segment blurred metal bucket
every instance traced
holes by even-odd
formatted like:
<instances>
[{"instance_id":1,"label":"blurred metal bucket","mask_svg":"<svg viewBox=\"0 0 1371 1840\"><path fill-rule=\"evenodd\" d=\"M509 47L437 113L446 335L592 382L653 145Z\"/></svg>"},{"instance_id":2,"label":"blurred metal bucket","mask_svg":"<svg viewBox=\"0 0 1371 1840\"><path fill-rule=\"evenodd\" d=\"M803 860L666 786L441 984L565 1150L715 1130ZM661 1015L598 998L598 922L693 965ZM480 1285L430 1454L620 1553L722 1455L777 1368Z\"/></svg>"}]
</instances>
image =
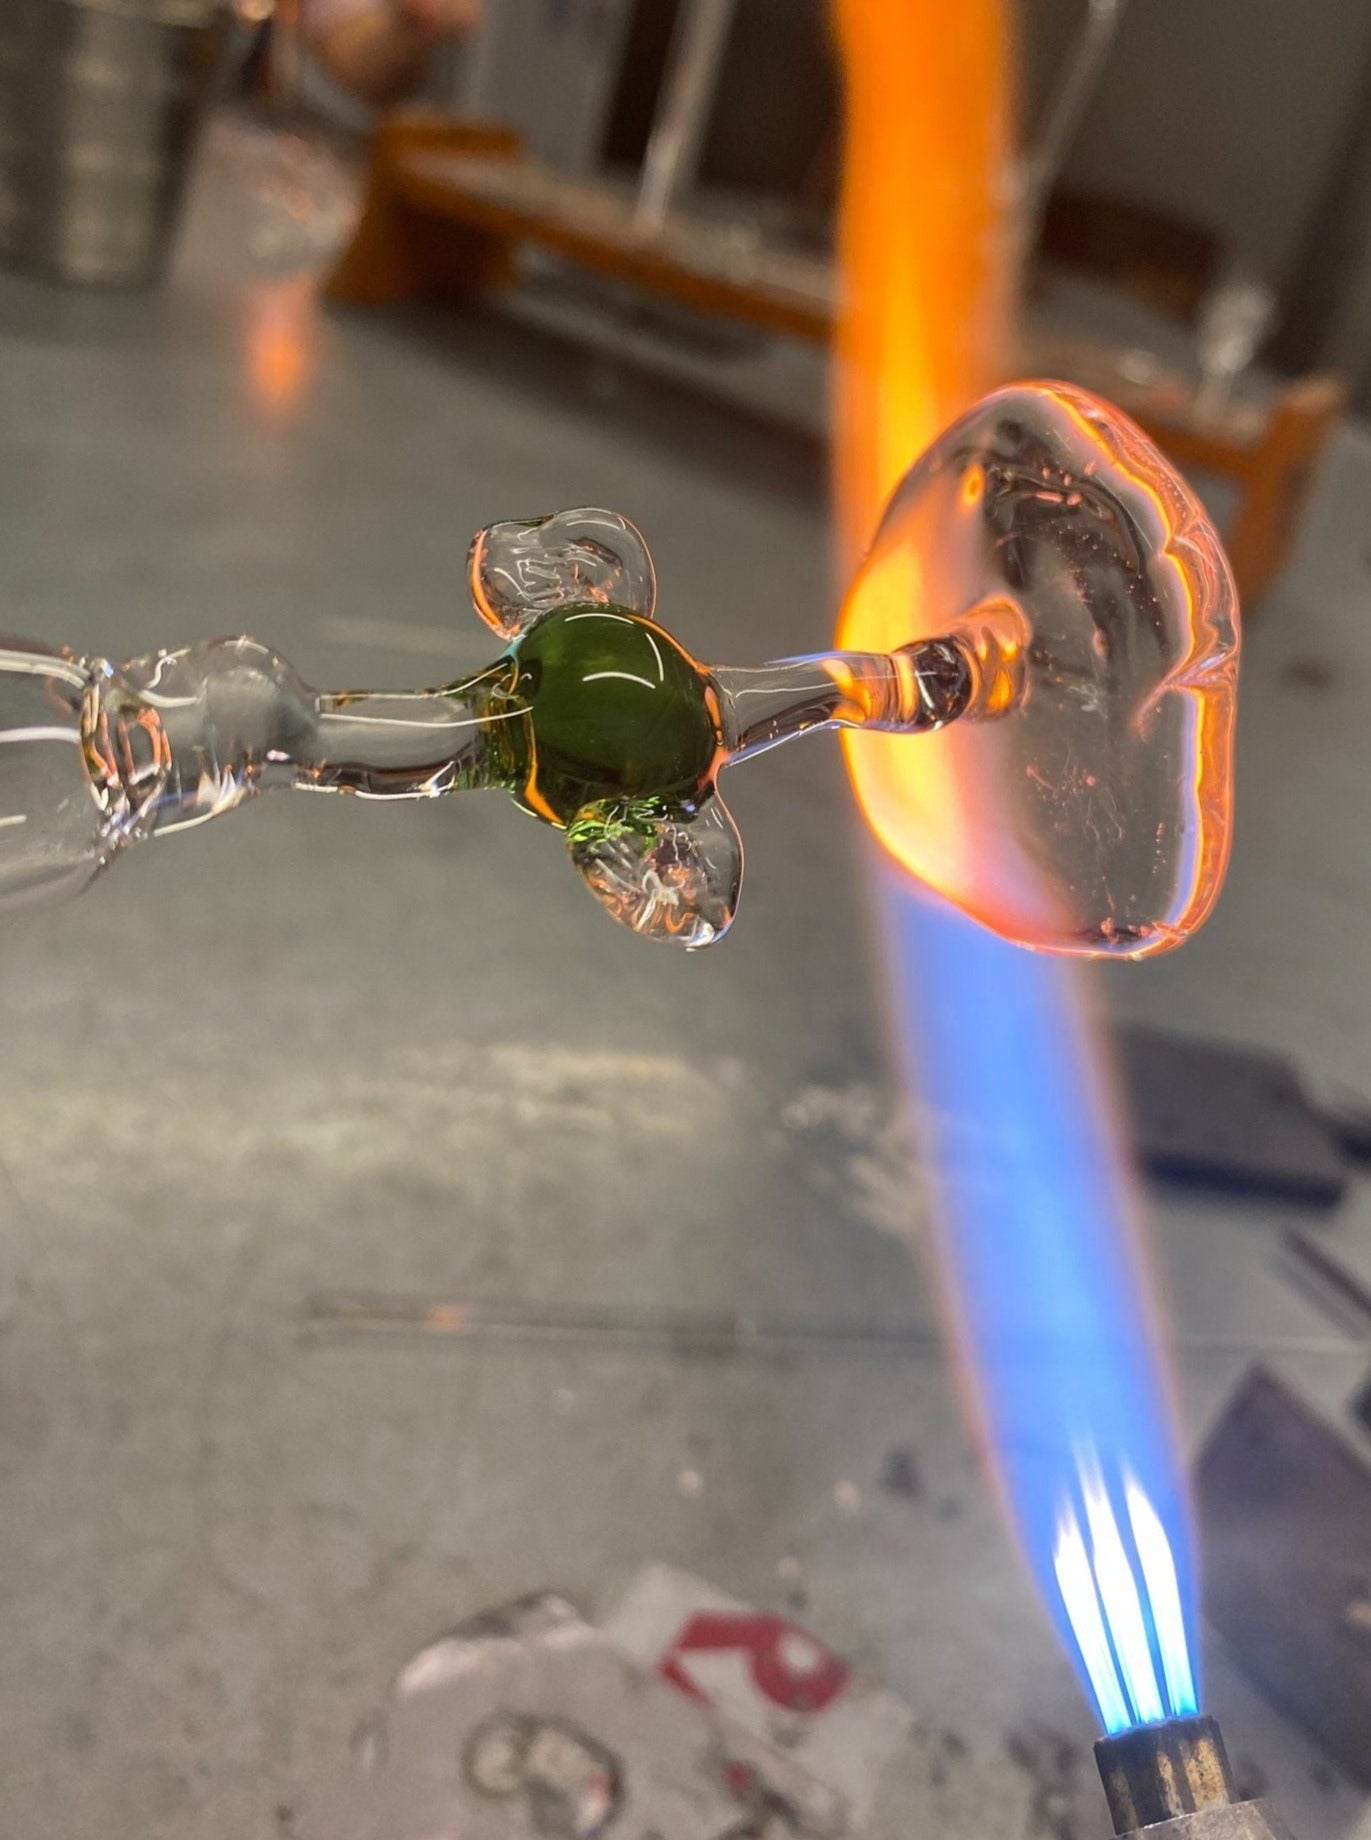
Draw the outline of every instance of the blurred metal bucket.
<instances>
[{"instance_id":1,"label":"blurred metal bucket","mask_svg":"<svg viewBox=\"0 0 1371 1840\"><path fill-rule=\"evenodd\" d=\"M0 0L0 255L67 282L91 286L142 287L157 280L168 256L200 122L211 93L228 19L218 0Z\"/></svg>"}]
</instances>

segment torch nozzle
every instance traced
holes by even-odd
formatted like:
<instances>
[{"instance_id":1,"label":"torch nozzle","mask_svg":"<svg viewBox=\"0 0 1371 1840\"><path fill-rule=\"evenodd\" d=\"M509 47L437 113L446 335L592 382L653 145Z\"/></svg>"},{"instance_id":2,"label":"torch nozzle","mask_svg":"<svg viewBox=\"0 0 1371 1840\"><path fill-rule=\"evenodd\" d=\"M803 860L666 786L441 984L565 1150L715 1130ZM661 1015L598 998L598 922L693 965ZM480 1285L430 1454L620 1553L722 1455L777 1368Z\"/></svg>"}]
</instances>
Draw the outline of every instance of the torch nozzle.
<instances>
[{"instance_id":1,"label":"torch nozzle","mask_svg":"<svg viewBox=\"0 0 1371 1840\"><path fill-rule=\"evenodd\" d=\"M1220 1728L1211 1716L1192 1716L1144 1726L1098 1741L1094 1750L1116 1835L1122 1836L1184 1816L1232 1805L1238 1798Z\"/></svg>"},{"instance_id":2,"label":"torch nozzle","mask_svg":"<svg viewBox=\"0 0 1371 1840\"><path fill-rule=\"evenodd\" d=\"M1265 1802L1239 1798L1218 1723L1209 1716L1193 1716L1142 1726L1096 1743L1096 1758L1117 1836L1122 1840L1292 1840L1289 1831Z\"/></svg>"}]
</instances>

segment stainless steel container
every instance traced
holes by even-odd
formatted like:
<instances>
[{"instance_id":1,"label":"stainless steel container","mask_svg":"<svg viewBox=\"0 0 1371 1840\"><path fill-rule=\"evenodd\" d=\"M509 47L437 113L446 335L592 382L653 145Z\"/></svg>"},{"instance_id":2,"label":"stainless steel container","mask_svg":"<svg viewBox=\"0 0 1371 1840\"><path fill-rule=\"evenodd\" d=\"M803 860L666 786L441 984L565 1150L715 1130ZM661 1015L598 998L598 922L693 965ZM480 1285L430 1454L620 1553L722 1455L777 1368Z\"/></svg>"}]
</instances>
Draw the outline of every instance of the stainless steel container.
<instances>
[{"instance_id":1,"label":"stainless steel container","mask_svg":"<svg viewBox=\"0 0 1371 1840\"><path fill-rule=\"evenodd\" d=\"M216 0L0 0L0 256L64 281L89 286L140 287L156 281L168 256L197 134L213 85L227 26L227 10Z\"/></svg>"}]
</instances>

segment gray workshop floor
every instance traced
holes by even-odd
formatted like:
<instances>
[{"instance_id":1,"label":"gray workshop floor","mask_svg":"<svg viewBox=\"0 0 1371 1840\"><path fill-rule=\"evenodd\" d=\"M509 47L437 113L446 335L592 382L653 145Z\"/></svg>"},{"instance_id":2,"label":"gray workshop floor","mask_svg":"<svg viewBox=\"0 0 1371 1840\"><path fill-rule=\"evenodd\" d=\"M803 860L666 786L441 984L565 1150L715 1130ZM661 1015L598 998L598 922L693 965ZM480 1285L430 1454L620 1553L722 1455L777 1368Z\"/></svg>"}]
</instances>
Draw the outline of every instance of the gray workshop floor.
<instances>
[{"instance_id":1,"label":"gray workshop floor","mask_svg":"<svg viewBox=\"0 0 1371 1840\"><path fill-rule=\"evenodd\" d=\"M496 799L395 808L284 797L129 860L77 906L8 921L0 961L0 1830L5 1834L235 1840L283 1833L400 1663L438 1630L485 1605L550 1584L596 1611L644 1559L673 1560L762 1605L792 1607L911 1702L923 1732L878 1831L953 1835L1018 1834L1100 1834L1105 1816L1087 1756L1092 1726L974 1469L939 1351L690 1357L615 1343L360 1336L318 1326L339 1295L705 1309L931 1327L884 1069L860 847L834 747L819 741L754 767L731 790L750 853L745 915L727 948L685 962L617 934L578 889L555 841ZM490 322L444 328L319 314L284 282L236 279L235 212L207 204L165 299L85 299L0 280L0 602L3 627L118 655L238 629L270 639L314 682L397 684L449 676L490 650L461 590L466 538L486 519L596 500L631 514L655 548L666 616L702 654L743 658L820 643L830 608L822 478L804 450L774 430L532 331ZM1253 635L1246 682L1242 828L1230 892L1207 934L1172 961L1102 979L1119 1010L1296 1051L1312 1068L1371 1088L1371 835L1365 821L1371 687L1371 439L1348 430L1320 480L1299 559ZM1333 1406L1365 1361L1282 1282L1272 1256L1280 1220L1231 1209L1156 1204L1190 1434L1197 1434L1258 1345ZM1307 1834L1350 1832L1361 1809L1214 1655L1213 1697L1236 1747ZM913 1496L877 1486L891 1450L913 1450L922 1487ZM1351 1255L1371 1256L1371 1208L1358 1201L1338 1227ZM303 367L296 399L272 405L296 358Z\"/></svg>"}]
</instances>

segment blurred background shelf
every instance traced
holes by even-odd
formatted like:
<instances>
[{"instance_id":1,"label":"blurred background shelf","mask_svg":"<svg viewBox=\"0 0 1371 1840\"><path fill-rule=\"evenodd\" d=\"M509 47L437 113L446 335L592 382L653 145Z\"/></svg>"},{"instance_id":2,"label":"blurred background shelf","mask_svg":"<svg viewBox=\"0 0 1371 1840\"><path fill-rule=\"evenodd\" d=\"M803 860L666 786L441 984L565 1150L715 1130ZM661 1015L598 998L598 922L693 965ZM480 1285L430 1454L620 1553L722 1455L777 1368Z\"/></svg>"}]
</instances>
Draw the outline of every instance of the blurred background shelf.
<instances>
[{"instance_id":1,"label":"blurred background shelf","mask_svg":"<svg viewBox=\"0 0 1371 1840\"><path fill-rule=\"evenodd\" d=\"M520 252L528 244L582 270L682 309L778 335L827 343L835 321L835 279L828 257L775 245L753 219L678 213L644 224L641 197L631 186L569 175L523 157L514 131L424 113L387 120L375 136L360 225L328 287L339 304L370 307L471 301L518 282ZM1052 376L1082 383L1122 405L1183 468L1224 481L1232 495L1223 531L1245 606L1255 607L1286 561L1314 466L1346 401L1346 389L1335 376L1312 376L1232 394L1201 374L1140 347L1068 330L1040 306L1028 316L1006 376ZM1076 263L1131 283L1145 304L1149 295L1198 309L1204 284L1182 264L1153 263L1139 278L1080 233L1065 246ZM1117 223L1117 214L1105 207L1095 214L1106 226Z\"/></svg>"}]
</instances>

